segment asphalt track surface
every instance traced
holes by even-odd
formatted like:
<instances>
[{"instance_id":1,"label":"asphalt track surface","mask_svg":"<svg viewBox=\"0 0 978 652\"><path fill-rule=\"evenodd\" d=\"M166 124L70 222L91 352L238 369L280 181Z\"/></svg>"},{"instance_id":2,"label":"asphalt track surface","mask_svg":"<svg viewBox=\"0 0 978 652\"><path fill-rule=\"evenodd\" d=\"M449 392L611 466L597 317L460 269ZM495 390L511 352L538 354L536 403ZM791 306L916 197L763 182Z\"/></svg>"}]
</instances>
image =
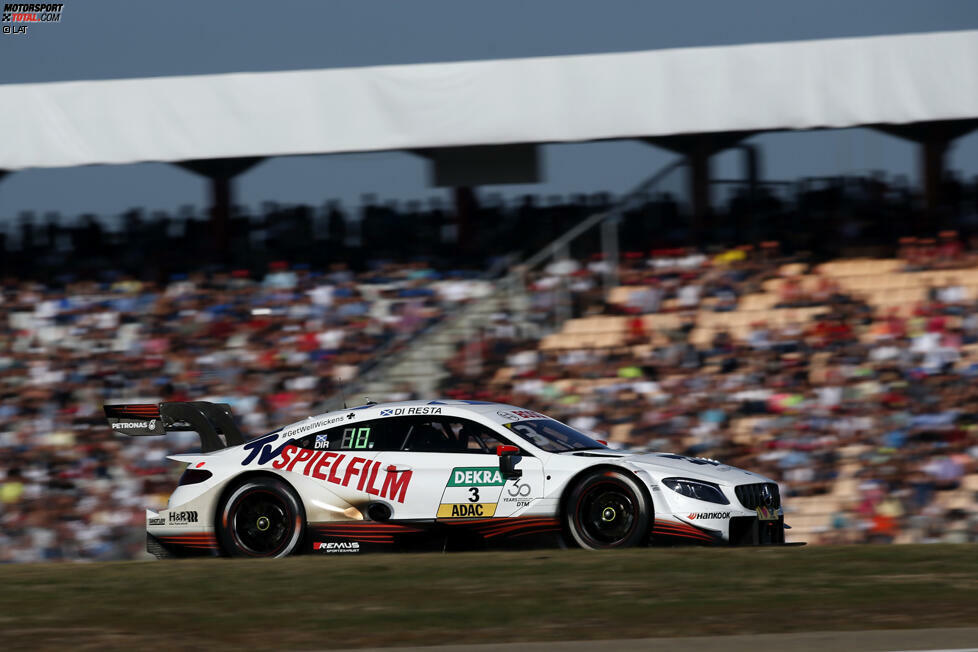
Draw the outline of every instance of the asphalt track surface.
<instances>
[{"instance_id":1,"label":"asphalt track surface","mask_svg":"<svg viewBox=\"0 0 978 652\"><path fill-rule=\"evenodd\" d=\"M672 652L754 652L758 650L789 650L793 652L978 652L978 627L905 630L832 631L750 635L579 641L564 641L435 646L431 647L359 648L357 652L511 652L517 650L528 652L644 652L651 650L664 650Z\"/></svg>"}]
</instances>

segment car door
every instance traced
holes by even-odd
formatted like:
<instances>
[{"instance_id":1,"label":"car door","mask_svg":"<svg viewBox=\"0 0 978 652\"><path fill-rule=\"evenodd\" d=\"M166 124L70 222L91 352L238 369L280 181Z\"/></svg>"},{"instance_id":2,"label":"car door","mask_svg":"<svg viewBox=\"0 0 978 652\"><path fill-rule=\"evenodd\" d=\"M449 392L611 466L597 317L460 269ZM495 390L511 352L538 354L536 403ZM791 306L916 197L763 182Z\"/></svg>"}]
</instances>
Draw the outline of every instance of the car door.
<instances>
[{"instance_id":1,"label":"car door","mask_svg":"<svg viewBox=\"0 0 978 652\"><path fill-rule=\"evenodd\" d=\"M525 453L516 467L522 472L521 478L507 479L500 474L496 446L500 444L512 444L505 437L476 422L458 417L441 416L437 417L400 417L389 420L387 426L403 438L399 452L380 452L376 459L396 473L409 474L405 502L393 505L394 519L461 519L506 517L519 514L543 495L543 469L540 460Z\"/></svg>"},{"instance_id":2,"label":"car door","mask_svg":"<svg viewBox=\"0 0 978 652\"><path fill-rule=\"evenodd\" d=\"M292 473L300 473L330 492L352 504L361 504L390 489L390 483L384 486L385 474L375 459L378 452L388 446L384 419L345 424L311 433L294 440L272 464L273 468Z\"/></svg>"}]
</instances>

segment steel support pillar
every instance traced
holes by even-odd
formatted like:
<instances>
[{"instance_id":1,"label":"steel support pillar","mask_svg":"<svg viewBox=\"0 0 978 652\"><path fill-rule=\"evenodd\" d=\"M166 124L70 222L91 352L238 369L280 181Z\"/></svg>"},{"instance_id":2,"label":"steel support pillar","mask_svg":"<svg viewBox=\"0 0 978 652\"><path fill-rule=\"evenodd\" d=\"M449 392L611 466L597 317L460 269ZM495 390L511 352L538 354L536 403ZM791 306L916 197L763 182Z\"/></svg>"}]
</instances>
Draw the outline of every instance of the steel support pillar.
<instances>
[{"instance_id":1,"label":"steel support pillar","mask_svg":"<svg viewBox=\"0 0 978 652\"><path fill-rule=\"evenodd\" d=\"M919 168L921 181L924 187L925 208L928 218L936 217L937 212L943 201L942 188L945 175L946 158L954 140L978 128L978 119L936 121L899 125L882 124L873 126L876 130L914 142L920 146L919 157Z\"/></svg>"},{"instance_id":2,"label":"steel support pillar","mask_svg":"<svg viewBox=\"0 0 978 652\"><path fill-rule=\"evenodd\" d=\"M478 210L478 202L474 191L472 187L465 186L453 188L456 217L458 251L466 253L473 251L475 242L477 241L476 234L477 225L476 214Z\"/></svg>"},{"instance_id":3,"label":"steel support pillar","mask_svg":"<svg viewBox=\"0 0 978 652\"><path fill-rule=\"evenodd\" d=\"M572 317L573 310L572 301L572 296L569 287L569 281L567 275L561 275L556 286L555 303L555 326L558 330L566 321ZM568 243L564 243L559 249L558 253L554 258L554 262L563 261L567 261L571 259L570 249Z\"/></svg>"},{"instance_id":4,"label":"steel support pillar","mask_svg":"<svg viewBox=\"0 0 978 652\"><path fill-rule=\"evenodd\" d=\"M261 157L248 157L244 158L210 159L183 161L175 164L180 167L209 179L211 187L211 202L210 215L214 250L221 260L226 259L229 254L231 209L233 205L232 194L233 189L232 182L235 177L245 172L265 159Z\"/></svg>"},{"instance_id":5,"label":"steel support pillar","mask_svg":"<svg viewBox=\"0 0 978 652\"><path fill-rule=\"evenodd\" d=\"M619 235L620 217L612 217L601 223L600 232L603 260L606 266L603 279L606 293L618 285L619 247Z\"/></svg>"},{"instance_id":6,"label":"steel support pillar","mask_svg":"<svg viewBox=\"0 0 978 652\"><path fill-rule=\"evenodd\" d=\"M711 219L712 209L710 194L710 162L712 155L737 144L751 136L756 132L724 132L720 133L688 134L652 137L642 139L647 143L667 149L686 157L689 168L688 177L688 190L691 209L691 240L696 243L702 242Z\"/></svg>"},{"instance_id":7,"label":"steel support pillar","mask_svg":"<svg viewBox=\"0 0 978 652\"><path fill-rule=\"evenodd\" d=\"M711 220L712 214L712 206L710 190L710 173L711 153L702 139L686 154L689 166L689 190L692 213L691 231L694 242L701 242L704 238L707 222Z\"/></svg>"},{"instance_id":8,"label":"steel support pillar","mask_svg":"<svg viewBox=\"0 0 978 652\"><path fill-rule=\"evenodd\" d=\"M945 174L946 156L950 148L951 140L942 138L929 138L920 143L920 173L924 188L925 206L929 215L933 215L942 203L942 184Z\"/></svg>"}]
</instances>

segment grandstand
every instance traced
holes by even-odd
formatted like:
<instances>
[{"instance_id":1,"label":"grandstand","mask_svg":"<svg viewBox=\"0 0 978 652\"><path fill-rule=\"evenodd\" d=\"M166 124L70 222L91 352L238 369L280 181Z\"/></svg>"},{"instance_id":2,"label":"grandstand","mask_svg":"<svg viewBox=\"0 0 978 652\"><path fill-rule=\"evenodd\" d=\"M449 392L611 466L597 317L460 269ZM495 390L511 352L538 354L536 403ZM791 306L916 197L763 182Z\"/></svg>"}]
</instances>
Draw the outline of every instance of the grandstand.
<instances>
[{"instance_id":1,"label":"grandstand","mask_svg":"<svg viewBox=\"0 0 978 652\"><path fill-rule=\"evenodd\" d=\"M170 484L163 443L117 442L105 429L97 406L106 401L201 398L231 403L251 435L337 403L339 382L351 397L406 398L418 393L507 400L542 410L621 446L654 448L707 455L761 471L782 481L796 540L829 541L973 540L977 535L975 514L978 396L968 385L978 370L978 268L969 219L977 192L966 186L947 221L961 230L922 238L881 241L871 247L889 257L847 257L844 249L866 250L866 240L840 241L832 254L790 250L773 241L730 247L624 250L612 269L599 235L617 221L626 230L655 190L646 186L583 221L519 266L500 254L497 271L455 272L434 262L374 262L361 269L270 261L264 271L188 267L172 277L139 279L82 255L72 256L79 268L97 273L41 282L7 276L0 305L3 408L0 412L2 554L5 560L129 557L140 553L139 513L163 498Z\"/></svg>"},{"instance_id":2,"label":"grandstand","mask_svg":"<svg viewBox=\"0 0 978 652\"><path fill-rule=\"evenodd\" d=\"M616 286L580 306L580 313L537 341L491 336L482 350L503 349L507 355L493 355L473 374L461 363L446 386L487 387L476 396L523 402L596 432L618 446L662 448L728 460L750 468L762 468L785 485L794 539L820 541L880 541L967 540L975 536L978 477L975 392L969 385L978 368L978 267L973 255L952 245L953 254L931 246L930 259L850 258L814 264L773 259L753 264L743 248L708 257L692 252L667 252L669 257L632 256L630 265L644 271L643 285ZM754 266L733 307L710 293L710 277ZM635 299L672 278L683 278L650 314ZM682 297L687 287L703 288L695 301ZM942 239L950 246L957 234L945 234Z\"/></svg>"},{"instance_id":3,"label":"grandstand","mask_svg":"<svg viewBox=\"0 0 978 652\"><path fill-rule=\"evenodd\" d=\"M377 401L432 394L504 400L551 414L618 446L708 455L779 479L796 539L815 542L978 540L978 345L978 183L945 171L943 154L954 138L974 127L978 112L972 86L976 32L465 64L0 87L0 110L16 108L21 143L2 152L4 168L161 160L210 176L223 204L209 214L126 214L117 229L95 216L37 221L28 214L0 248L0 561L130 558L142 553L141 510L158 505L173 486L164 442L120 442L104 427L102 403L198 399L230 403L250 435L366 395ZM434 176L456 187L456 206L366 203L355 215L337 206L268 206L255 213L233 205L229 180L264 156L409 148L433 160ZM742 182L710 182L708 157L760 130L859 125L897 132L923 145L923 188L881 176L763 181L749 168ZM503 201L474 192L469 186L513 180L536 180L535 149L541 142L637 137L684 156L625 195ZM703 66L729 72L726 56L741 61L730 94L711 101L731 109L705 118L691 110L710 75L687 88L679 75L648 76L645 70ZM669 107L647 113L592 92L588 79L636 89L637 97L672 97ZM752 81L793 79L809 56L816 62L805 93L770 93ZM422 93L404 79L440 79L449 73L488 83L449 85L494 97L489 103L435 84ZM405 111L400 123L366 99L385 93L340 93L380 84ZM68 116L56 130L43 123L81 95L107 110ZM882 62L899 78L870 98L864 73ZM442 103L469 119L452 134L424 108ZM326 109L371 117L347 132L350 119L321 124ZM541 100L540 69L568 83ZM268 81L284 90L270 104L248 101ZM134 139L98 139L120 120ZM824 93L853 102L821 103L814 112L806 98ZM962 62L952 75L933 74L934 60ZM296 120L282 119L283 106L309 108ZM733 191L725 203L706 201L720 187ZM524 116L495 110L500 105L534 109ZM232 115L218 126L196 116ZM49 140L70 133L74 149ZM174 109L159 129L159 106ZM185 135L158 142L154 136L171 131Z\"/></svg>"},{"instance_id":4,"label":"grandstand","mask_svg":"<svg viewBox=\"0 0 978 652\"><path fill-rule=\"evenodd\" d=\"M776 477L782 483L795 539L815 542L973 540L978 534L975 515L978 397L968 386L978 367L978 253L971 238L978 188L964 184L943 207L941 226L957 230L909 238L858 232L807 251L800 244L824 239L817 215L784 241L765 240L736 246L680 247L682 234L660 239L649 225L664 214L661 193L679 167L671 166L623 198L498 206L501 224L518 224L517 218L571 226L547 245L538 232L521 243L541 250L516 265L505 246L488 244L477 259L467 256L394 261L366 258L351 240L300 241L295 263L272 259L276 245L248 238L262 255L241 269L211 265L154 268L150 255L141 267L111 253L154 232L138 220L97 247L69 250L63 260L41 255L49 230L12 245L11 257L37 263L4 281L0 317L5 326L0 354L2 377L0 514L4 560L123 558L141 554L139 512L163 499L171 483L163 443L118 442L106 431L97 407L105 401L207 399L231 403L251 435L341 403L342 396L393 399L436 393L511 401L544 411L619 445L708 455ZM889 214L897 224L920 204L913 193L880 192L876 203L854 202L843 193L822 207L838 215L830 227L849 234L863 214ZM775 224L800 221L810 200L802 191L771 208ZM289 209L266 222L317 231L312 209ZM734 201L714 214L720 225L737 214ZM608 263L617 245L616 230L626 234L616 266ZM304 253L331 250L326 267ZM467 257L471 270L452 268ZM879 178L839 184L885 183Z\"/></svg>"}]
</instances>

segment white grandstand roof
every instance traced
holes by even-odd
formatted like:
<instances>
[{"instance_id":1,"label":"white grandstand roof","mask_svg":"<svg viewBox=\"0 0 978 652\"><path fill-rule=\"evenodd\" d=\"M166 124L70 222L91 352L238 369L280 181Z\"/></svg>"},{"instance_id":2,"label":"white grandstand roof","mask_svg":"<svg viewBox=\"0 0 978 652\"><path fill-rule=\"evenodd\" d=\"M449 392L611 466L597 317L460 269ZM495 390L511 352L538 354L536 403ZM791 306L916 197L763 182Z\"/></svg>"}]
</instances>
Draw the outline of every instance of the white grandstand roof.
<instances>
[{"instance_id":1,"label":"white grandstand roof","mask_svg":"<svg viewBox=\"0 0 978 652\"><path fill-rule=\"evenodd\" d=\"M260 156L433 148L451 146L580 141L706 132L801 129L978 117L978 30L936 33L469 62L95 81L0 85L0 112L5 126L0 169Z\"/></svg>"}]
</instances>

